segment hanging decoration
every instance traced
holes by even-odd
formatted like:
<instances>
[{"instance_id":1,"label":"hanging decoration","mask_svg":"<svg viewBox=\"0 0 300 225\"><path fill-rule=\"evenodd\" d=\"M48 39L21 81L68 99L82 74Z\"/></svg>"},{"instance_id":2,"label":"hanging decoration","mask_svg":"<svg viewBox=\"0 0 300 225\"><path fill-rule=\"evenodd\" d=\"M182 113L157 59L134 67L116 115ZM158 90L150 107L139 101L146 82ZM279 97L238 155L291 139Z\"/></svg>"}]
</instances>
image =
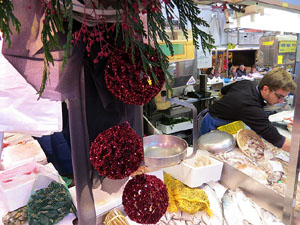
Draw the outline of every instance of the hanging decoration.
<instances>
[{"instance_id":1,"label":"hanging decoration","mask_svg":"<svg viewBox=\"0 0 300 225\"><path fill-rule=\"evenodd\" d=\"M20 28L21 24L19 20L17 19L13 13L14 7L10 0L0 0L0 24L0 30L2 33L4 40L7 41L9 47L11 47L11 42L10 35L13 33L10 26L13 26L18 33L20 32Z\"/></svg>"},{"instance_id":2,"label":"hanging decoration","mask_svg":"<svg viewBox=\"0 0 300 225\"><path fill-rule=\"evenodd\" d=\"M50 71L49 67L54 64L51 51L60 47L65 50L63 68L68 58L72 53L72 47L82 40L85 45L85 49L88 56L96 44L99 50L98 54L90 59L96 64L100 59L108 57L113 52L117 49L117 40L124 40L127 54L131 56L132 64L136 61L135 56L138 51L142 63L145 75L151 77L152 83L159 85L155 72L152 68L159 66L164 73L167 91L171 91L170 81L174 79L168 71L169 63L168 58L159 45L160 41L164 42L173 56L173 46L167 33L168 29L174 32L174 27L173 20L177 18L180 28L183 32L184 37L188 40L188 24L191 24L192 35L193 43L196 48L202 47L203 51L212 49L214 40L212 36L202 31L199 27L210 27L199 15L201 11L193 0L117 0L107 1L101 0L97 1L93 0L41 0L41 11L44 12L45 18L43 22L41 39L42 39L44 54L44 69L42 82L38 93L41 95L50 76ZM18 18L13 13L13 5L11 0L0 0L0 11L6 13L0 13L0 20L6 23L0 23L0 31L4 34L4 38L9 44L12 33L10 26L13 26L18 32L22 22L26 21L19 22ZM153 60L147 57L149 48L144 45L145 42L155 48L157 57ZM60 46L58 40L58 33L65 33L67 38L64 46ZM82 23L80 30L73 30L73 18ZM28 1L28 10L30 10L33 1Z\"/></svg>"},{"instance_id":3,"label":"hanging decoration","mask_svg":"<svg viewBox=\"0 0 300 225\"><path fill-rule=\"evenodd\" d=\"M115 126L108 129L99 134L91 144L90 151L90 160L92 165L94 169L98 171L101 176L106 176L112 179L122 179L129 176L131 174L136 171L143 161L144 155L143 145L141 137L131 128L128 122L125 122L120 125Z\"/></svg>"},{"instance_id":4,"label":"hanging decoration","mask_svg":"<svg viewBox=\"0 0 300 225\"><path fill-rule=\"evenodd\" d=\"M156 76L156 80L153 82L151 77L145 73L142 60L141 55L137 48L135 50L135 60L136 61L132 62L131 55L125 51L125 46L124 44L120 51L115 51L109 58L107 66L105 72L105 81L108 88L113 95L123 101L124 103L138 105L142 105L147 103L158 94L162 87L165 81L163 72L158 62L159 61L156 53L154 49L150 46L144 46L149 49L145 55L146 57L154 63L156 63L156 66L148 67L148 74L151 74L152 70Z\"/></svg>"},{"instance_id":5,"label":"hanging decoration","mask_svg":"<svg viewBox=\"0 0 300 225\"><path fill-rule=\"evenodd\" d=\"M129 218L134 221L138 223L145 224L156 224L165 213L167 209L168 205L168 192L166 186L160 179L153 175L141 174L133 177L126 185L123 192L122 198L122 202L125 211Z\"/></svg>"}]
</instances>

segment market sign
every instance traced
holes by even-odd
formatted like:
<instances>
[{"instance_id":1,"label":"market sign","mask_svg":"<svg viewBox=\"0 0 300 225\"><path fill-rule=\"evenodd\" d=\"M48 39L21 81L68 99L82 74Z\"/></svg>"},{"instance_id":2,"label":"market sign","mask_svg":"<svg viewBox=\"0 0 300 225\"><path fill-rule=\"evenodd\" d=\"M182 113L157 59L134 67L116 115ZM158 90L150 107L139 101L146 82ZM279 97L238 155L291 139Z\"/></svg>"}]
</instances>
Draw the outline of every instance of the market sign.
<instances>
[{"instance_id":1,"label":"market sign","mask_svg":"<svg viewBox=\"0 0 300 225\"><path fill-rule=\"evenodd\" d=\"M274 44L272 43L275 41L265 41L267 42L263 42L262 45L266 46L270 46Z\"/></svg>"},{"instance_id":2,"label":"market sign","mask_svg":"<svg viewBox=\"0 0 300 225\"><path fill-rule=\"evenodd\" d=\"M171 40L173 46L174 54L172 57L170 50L169 49L164 42L159 42L160 47L164 54L168 56L170 62L195 59L193 58L195 57L193 41L191 40Z\"/></svg>"},{"instance_id":3,"label":"market sign","mask_svg":"<svg viewBox=\"0 0 300 225\"><path fill-rule=\"evenodd\" d=\"M279 53L283 53L296 52L297 42L298 41L280 41L279 44L278 51Z\"/></svg>"}]
</instances>

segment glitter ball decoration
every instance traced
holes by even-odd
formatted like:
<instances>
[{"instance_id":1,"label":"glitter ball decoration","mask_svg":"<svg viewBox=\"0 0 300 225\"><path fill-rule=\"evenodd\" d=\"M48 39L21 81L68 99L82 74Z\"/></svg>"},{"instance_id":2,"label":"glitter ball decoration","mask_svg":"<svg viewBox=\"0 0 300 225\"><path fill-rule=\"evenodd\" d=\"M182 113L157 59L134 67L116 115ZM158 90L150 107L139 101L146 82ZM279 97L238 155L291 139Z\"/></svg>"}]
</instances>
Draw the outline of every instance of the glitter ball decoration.
<instances>
[{"instance_id":1,"label":"glitter ball decoration","mask_svg":"<svg viewBox=\"0 0 300 225\"><path fill-rule=\"evenodd\" d=\"M135 49L134 58L134 62L133 64L131 54L131 49L125 51L125 47L124 45L120 51L114 51L112 55L109 58L105 71L105 80L108 90L117 98L128 104L138 105L142 105L147 103L158 94L160 90L161 90L165 80L163 70L158 66L152 66L153 71L157 78L157 84L151 76L152 73L149 66L147 71L148 75L145 72L140 53L138 49ZM147 45L153 54L149 54L145 56L150 60L158 63L159 61L155 51L153 48Z\"/></svg>"},{"instance_id":2,"label":"glitter ball decoration","mask_svg":"<svg viewBox=\"0 0 300 225\"><path fill-rule=\"evenodd\" d=\"M168 194L166 186L160 179L153 175L141 174L142 175L137 175L127 183L124 189L122 197L122 202L125 211L129 218L134 221L138 223L147 224L156 224L165 213L167 209L168 205Z\"/></svg>"},{"instance_id":3,"label":"glitter ball decoration","mask_svg":"<svg viewBox=\"0 0 300 225\"><path fill-rule=\"evenodd\" d=\"M143 145L141 137L131 128L128 122L125 122L120 125L115 126L108 129L99 134L91 144L90 151L90 159L91 163L95 170L97 170L101 176L106 176L112 179L122 179L128 176L132 173L136 171L141 164L143 160L144 156Z\"/></svg>"}]
</instances>

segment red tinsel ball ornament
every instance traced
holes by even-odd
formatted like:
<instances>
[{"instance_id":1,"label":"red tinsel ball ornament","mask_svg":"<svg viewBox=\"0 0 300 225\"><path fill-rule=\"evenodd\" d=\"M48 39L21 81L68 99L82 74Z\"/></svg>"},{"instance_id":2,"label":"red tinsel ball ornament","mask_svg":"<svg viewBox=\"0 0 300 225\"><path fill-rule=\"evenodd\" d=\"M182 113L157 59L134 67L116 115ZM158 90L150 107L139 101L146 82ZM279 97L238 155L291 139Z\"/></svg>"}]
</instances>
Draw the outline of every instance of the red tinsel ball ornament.
<instances>
[{"instance_id":1,"label":"red tinsel ball ornament","mask_svg":"<svg viewBox=\"0 0 300 225\"><path fill-rule=\"evenodd\" d=\"M132 61L132 53L131 49L125 50L125 44L120 51L114 51L112 55L109 58L105 71L105 80L108 90L117 98L128 104L138 105L142 105L147 103L158 94L160 90L161 90L165 80L163 70L158 66L153 66L152 68L157 78L157 83L150 77L152 73L148 65L148 76L145 72L143 65L141 56L139 51L136 47L134 54L134 64ZM150 46L146 45L149 50L150 51L146 54L146 58L154 62L159 62L156 51Z\"/></svg>"},{"instance_id":2,"label":"red tinsel ball ornament","mask_svg":"<svg viewBox=\"0 0 300 225\"><path fill-rule=\"evenodd\" d=\"M165 213L167 209L168 205L168 193L166 185L158 178L156 176L144 174L140 174L142 175L137 175L127 183L124 189L122 197L122 202L125 211L129 218L134 221L139 223L146 224L156 224Z\"/></svg>"},{"instance_id":3,"label":"red tinsel ball ornament","mask_svg":"<svg viewBox=\"0 0 300 225\"><path fill-rule=\"evenodd\" d=\"M128 122L125 122L120 125L115 126L108 129L99 134L91 144L90 151L90 160L92 165L94 169L98 171L100 175L108 177L112 179L122 179L128 176L135 171L136 171L143 161L144 155L143 145L141 137L131 128Z\"/></svg>"}]
</instances>

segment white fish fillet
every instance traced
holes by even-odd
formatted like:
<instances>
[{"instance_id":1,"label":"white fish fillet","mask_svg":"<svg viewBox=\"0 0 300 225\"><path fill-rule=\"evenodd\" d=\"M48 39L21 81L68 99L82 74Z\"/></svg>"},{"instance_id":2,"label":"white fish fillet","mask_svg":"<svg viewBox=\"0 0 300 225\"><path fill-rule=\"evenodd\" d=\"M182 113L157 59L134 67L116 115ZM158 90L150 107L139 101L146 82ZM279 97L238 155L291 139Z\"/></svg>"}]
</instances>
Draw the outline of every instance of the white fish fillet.
<instances>
[{"instance_id":1,"label":"white fish fillet","mask_svg":"<svg viewBox=\"0 0 300 225\"><path fill-rule=\"evenodd\" d=\"M197 219L201 221L199 224L200 225L222 225L222 223L220 221L213 217L209 217L209 216L206 212L202 211L200 211L195 214L194 214Z\"/></svg>"},{"instance_id":2,"label":"white fish fillet","mask_svg":"<svg viewBox=\"0 0 300 225\"><path fill-rule=\"evenodd\" d=\"M248 222L248 221L244 219L243 221L243 225L255 225Z\"/></svg>"},{"instance_id":3,"label":"white fish fillet","mask_svg":"<svg viewBox=\"0 0 300 225\"><path fill-rule=\"evenodd\" d=\"M265 225L284 225L284 223L278 218L273 214L269 211L263 208L261 208L261 213L264 224Z\"/></svg>"},{"instance_id":4,"label":"white fish fillet","mask_svg":"<svg viewBox=\"0 0 300 225\"><path fill-rule=\"evenodd\" d=\"M257 211L255 206L253 202L247 197L241 189L237 188L235 193L237 202L243 215L244 219L248 221L250 224L257 225L263 225L263 223L258 211Z\"/></svg>"},{"instance_id":5,"label":"white fish fillet","mask_svg":"<svg viewBox=\"0 0 300 225\"><path fill-rule=\"evenodd\" d=\"M208 197L210 205L210 209L212 210L213 214L212 218L219 221L219 224L223 224L224 219L223 216L223 212L221 202L220 202L218 197L215 192L209 185L205 184L202 189L203 190L204 190Z\"/></svg>"},{"instance_id":6,"label":"white fish fillet","mask_svg":"<svg viewBox=\"0 0 300 225\"><path fill-rule=\"evenodd\" d=\"M220 184L221 183L215 182L210 182L208 183L207 183L215 192L220 202L222 201L222 198L227 189L227 188Z\"/></svg>"},{"instance_id":7,"label":"white fish fillet","mask_svg":"<svg viewBox=\"0 0 300 225\"><path fill-rule=\"evenodd\" d=\"M232 192L229 188L225 193L222 199L223 211L224 217L228 225L243 225L243 218L239 207L236 200L234 192Z\"/></svg>"}]
</instances>

